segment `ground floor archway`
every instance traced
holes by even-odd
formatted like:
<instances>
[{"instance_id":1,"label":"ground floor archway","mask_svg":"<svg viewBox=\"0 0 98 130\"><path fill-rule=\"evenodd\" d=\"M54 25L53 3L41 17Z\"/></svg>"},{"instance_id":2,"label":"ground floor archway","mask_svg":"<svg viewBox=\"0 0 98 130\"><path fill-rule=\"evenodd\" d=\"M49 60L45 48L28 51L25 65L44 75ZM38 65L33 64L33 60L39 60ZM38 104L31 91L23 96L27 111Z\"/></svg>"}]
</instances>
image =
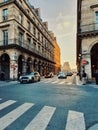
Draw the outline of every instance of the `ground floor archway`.
<instances>
[{"instance_id":1,"label":"ground floor archway","mask_svg":"<svg viewBox=\"0 0 98 130\"><path fill-rule=\"evenodd\" d=\"M92 77L94 77L94 74L97 69L98 71L98 43L97 43L92 47L91 52L91 69Z\"/></svg>"},{"instance_id":2,"label":"ground floor archway","mask_svg":"<svg viewBox=\"0 0 98 130\"><path fill-rule=\"evenodd\" d=\"M8 80L10 78L10 58L9 55L7 53L2 54L0 58L0 74L1 76L0 77L1 80ZM2 75L3 72L3 75ZM2 77L3 76L3 77Z\"/></svg>"}]
</instances>

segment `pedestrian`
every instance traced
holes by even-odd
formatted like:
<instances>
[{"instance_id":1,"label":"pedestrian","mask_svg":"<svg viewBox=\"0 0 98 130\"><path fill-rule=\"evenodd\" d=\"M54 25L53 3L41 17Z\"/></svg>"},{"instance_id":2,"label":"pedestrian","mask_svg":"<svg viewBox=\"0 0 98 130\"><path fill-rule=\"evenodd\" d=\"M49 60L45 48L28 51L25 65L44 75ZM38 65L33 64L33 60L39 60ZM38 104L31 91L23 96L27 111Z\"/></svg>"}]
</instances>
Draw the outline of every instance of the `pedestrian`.
<instances>
[{"instance_id":1,"label":"pedestrian","mask_svg":"<svg viewBox=\"0 0 98 130\"><path fill-rule=\"evenodd\" d=\"M3 80L5 80L5 73L2 71L0 75L0 79Z\"/></svg>"},{"instance_id":2,"label":"pedestrian","mask_svg":"<svg viewBox=\"0 0 98 130\"><path fill-rule=\"evenodd\" d=\"M97 86L98 84L98 71L97 69L95 73L94 73L96 84Z\"/></svg>"},{"instance_id":3,"label":"pedestrian","mask_svg":"<svg viewBox=\"0 0 98 130\"><path fill-rule=\"evenodd\" d=\"M18 75L18 81L21 75L21 72L19 70Z\"/></svg>"},{"instance_id":4,"label":"pedestrian","mask_svg":"<svg viewBox=\"0 0 98 130\"><path fill-rule=\"evenodd\" d=\"M87 81L87 75L85 71L83 69L82 78L83 85L85 85Z\"/></svg>"}]
</instances>

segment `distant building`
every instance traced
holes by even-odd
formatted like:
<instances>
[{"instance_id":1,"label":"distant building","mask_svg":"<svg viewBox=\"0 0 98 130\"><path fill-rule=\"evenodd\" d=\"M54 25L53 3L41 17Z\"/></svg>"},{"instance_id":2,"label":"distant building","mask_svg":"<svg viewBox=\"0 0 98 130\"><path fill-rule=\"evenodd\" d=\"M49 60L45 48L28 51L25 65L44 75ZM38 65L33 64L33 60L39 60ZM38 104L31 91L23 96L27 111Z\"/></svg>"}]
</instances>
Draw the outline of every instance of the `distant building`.
<instances>
[{"instance_id":1,"label":"distant building","mask_svg":"<svg viewBox=\"0 0 98 130\"><path fill-rule=\"evenodd\" d=\"M54 70L54 74L57 74L61 69L61 62L60 55L61 57L60 49L57 42L56 37L55 37L53 32L50 32L50 33L52 37L54 48L54 63L55 61Z\"/></svg>"},{"instance_id":2,"label":"distant building","mask_svg":"<svg viewBox=\"0 0 98 130\"><path fill-rule=\"evenodd\" d=\"M5 72L5 79L17 79L18 73L23 74L29 73L29 72L33 71L37 71L42 75L43 75L48 71L52 71L53 73L55 69L54 50L54 42L52 38L48 29L48 24L47 22L43 22L40 16L40 10L39 8L35 8L30 4L28 0L0 0L0 13L1 11L0 20L0 73L1 71Z\"/></svg>"},{"instance_id":3,"label":"distant building","mask_svg":"<svg viewBox=\"0 0 98 130\"><path fill-rule=\"evenodd\" d=\"M84 69L87 74L88 78L91 79L93 78L94 74L95 71L98 70L98 0L78 0L77 3L77 8L78 6L77 11L77 67L79 72L80 70L81 74Z\"/></svg>"},{"instance_id":4,"label":"distant building","mask_svg":"<svg viewBox=\"0 0 98 130\"><path fill-rule=\"evenodd\" d=\"M64 62L64 63L61 69L63 72L67 72L71 71L71 66L70 68L69 62Z\"/></svg>"}]
</instances>

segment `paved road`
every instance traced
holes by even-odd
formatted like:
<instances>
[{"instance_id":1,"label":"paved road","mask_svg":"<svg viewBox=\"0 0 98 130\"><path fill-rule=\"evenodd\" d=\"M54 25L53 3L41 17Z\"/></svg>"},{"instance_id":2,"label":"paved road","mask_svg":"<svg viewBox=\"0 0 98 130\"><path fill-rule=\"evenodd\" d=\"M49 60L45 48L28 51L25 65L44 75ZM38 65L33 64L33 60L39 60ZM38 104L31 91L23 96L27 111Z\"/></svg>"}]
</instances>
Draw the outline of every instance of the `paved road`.
<instances>
[{"instance_id":1,"label":"paved road","mask_svg":"<svg viewBox=\"0 0 98 130\"><path fill-rule=\"evenodd\" d=\"M9 82L4 84L3 81L1 86L0 87L0 130L6 129L7 130L60 130L87 130L85 129L92 130L98 130L98 124L97 126L98 118L98 103L97 105L98 97L98 89L96 85L76 85L74 80L77 80L73 78L75 77L68 77L68 78L64 80L60 80L55 77L51 79L43 79L39 82L31 84L21 84L18 82Z\"/></svg>"}]
</instances>

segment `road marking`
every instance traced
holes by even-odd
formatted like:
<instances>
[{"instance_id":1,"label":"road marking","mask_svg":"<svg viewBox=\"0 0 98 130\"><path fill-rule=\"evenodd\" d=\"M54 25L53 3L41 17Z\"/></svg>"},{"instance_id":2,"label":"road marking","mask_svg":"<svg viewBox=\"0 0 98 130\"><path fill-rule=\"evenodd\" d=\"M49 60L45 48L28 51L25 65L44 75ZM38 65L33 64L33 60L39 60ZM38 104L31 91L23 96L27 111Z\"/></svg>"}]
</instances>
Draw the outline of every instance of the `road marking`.
<instances>
[{"instance_id":1,"label":"road marking","mask_svg":"<svg viewBox=\"0 0 98 130\"><path fill-rule=\"evenodd\" d=\"M68 115L67 121L66 128L65 130L85 130L86 128L85 127L84 114L80 112L72 111L70 111L69 110Z\"/></svg>"},{"instance_id":2,"label":"road marking","mask_svg":"<svg viewBox=\"0 0 98 130\"><path fill-rule=\"evenodd\" d=\"M11 100L9 100L5 102L0 104L0 110L4 109L5 107L10 106L10 105L15 103L17 101Z\"/></svg>"},{"instance_id":3,"label":"road marking","mask_svg":"<svg viewBox=\"0 0 98 130\"><path fill-rule=\"evenodd\" d=\"M60 82L58 80L57 81L53 81L50 83L54 84Z\"/></svg>"},{"instance_id":4,"label":"road marking","mask_svg":"<svg viewBox=\"0 0 98 130\"><path fill-rule=\"evenodd\" d=\"M87 130L98 130L98 123L94 125Z\"/></svg>"},{"instance_id":5,"label":"road marking","mask_svg":"<svg viewBox=\"0 0 98 130\"><path fill-rule=\"evenodd\" d=\"M29 124L25 129L26 130L45 130L51 118L54 113L56 108L54 107L45 106L44 108L43 106L43 108L37 115Z\"/></svg>"},{"instance_id":6,"label":"road marking","mask_svg":"<svg viewBox=\"0 0 98 130\"><path fill-rule=\"evenodd\" d=\"M34 105L35 104L29 103L25 103L22 105L10 112L6 115L1 118L0 119L0 130L3 130L14 121L24 113Z\"/></svg>"},{"instance_id":7,"label":"road marking","mask_svg":"<svg viewBox=\"0 0 98 130\"><path fill-rule=\"evenodd\" d=\"M59 83L57 84L64 84L66 82L64 81Z\"/></svg>"}]
</instances>

